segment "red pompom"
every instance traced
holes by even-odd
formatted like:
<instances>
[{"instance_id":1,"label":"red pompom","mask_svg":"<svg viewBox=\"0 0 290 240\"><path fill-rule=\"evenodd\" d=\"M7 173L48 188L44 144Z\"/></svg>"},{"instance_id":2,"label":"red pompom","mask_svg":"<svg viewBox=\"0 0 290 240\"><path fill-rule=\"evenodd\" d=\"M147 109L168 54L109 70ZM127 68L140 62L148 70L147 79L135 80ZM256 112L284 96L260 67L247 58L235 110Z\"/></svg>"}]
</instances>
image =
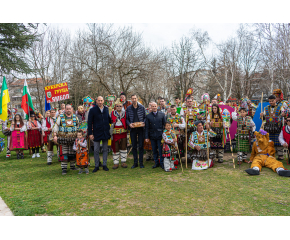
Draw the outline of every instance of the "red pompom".
<instances>
[{"instance_id":1,"label":"red pompom","mask_svg":"<svg viewBox=\"0 0 290 240\"><path fill-rule=\"evenodd\" d=\"M172 168L168 169L171 170L172 170Z\"/></svg>"},{"instance_id":2,"label":"red pompom","mask_svg":"<svg viewBox=\"0 0 290 240\"><path fill-rule=\"evenodd\" d=\"M177 166L174 167L177 169Z\"/></svg>"}]
</instances>

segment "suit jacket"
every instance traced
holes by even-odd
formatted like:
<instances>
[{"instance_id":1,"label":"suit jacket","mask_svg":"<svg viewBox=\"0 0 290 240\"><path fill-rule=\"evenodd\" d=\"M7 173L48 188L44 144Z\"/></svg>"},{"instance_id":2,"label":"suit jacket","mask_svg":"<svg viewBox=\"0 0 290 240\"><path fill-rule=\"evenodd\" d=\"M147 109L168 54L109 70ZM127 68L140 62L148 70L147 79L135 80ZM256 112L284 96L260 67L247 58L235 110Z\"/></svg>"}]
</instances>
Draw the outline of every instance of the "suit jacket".
<instances>
[{"instance_id":1,"label":"suit jacket","mask_svg":"<svg viewBox=\"0 0 290 240\"><path fill-rule=\"evenodd\" d=\"M156 117L152 111L151 113L147 114L146 118L145 129L145 139L160 140L162 139L162 135L166 121L165 114L162 112L157 112Z\"/></svg>"},{"instance_id":2,"label":"suit jacket","mask_svg":"<svg viewBox=\"0 0 290 240\"><path fill-rule=\"evenodd\" d=\"M100 107L96 106L92 108L91 108L89 112L88 119L88 135L94 135L94 141L97 142L102 140L106 140L110 139L110 127L111 119L109 115L109 111L108 107L104 106L103 113L101 112Z\"/></svg>"}]
</instances>

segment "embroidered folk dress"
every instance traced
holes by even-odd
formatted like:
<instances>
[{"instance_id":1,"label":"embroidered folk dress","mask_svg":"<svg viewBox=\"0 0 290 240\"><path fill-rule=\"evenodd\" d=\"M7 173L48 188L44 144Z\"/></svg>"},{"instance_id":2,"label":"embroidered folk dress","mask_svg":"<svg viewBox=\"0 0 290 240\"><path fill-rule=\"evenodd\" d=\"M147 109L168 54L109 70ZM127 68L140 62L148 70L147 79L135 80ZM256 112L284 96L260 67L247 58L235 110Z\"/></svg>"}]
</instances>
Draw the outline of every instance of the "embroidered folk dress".
<instances>
[{"instance_id":1,"label":"embroidered folk dress","mask_svg":"<svg viewBox=\"0 0 290 240\"><path fill-rule=\"evenodd\" d=\"M79 167L84 168L88 167L89 162L88 159L87 141L83 138L79 139L77 138L74 143L73 148L74 151L76 151L76 165ZM80 141L80 144L78 144L78 141Z\"/></svg>"},{"instance_id":2,"label":"embroidered folk dress","mask_svg":"<svg viewBox=\"0 0 290 240\"><path fill-rule=\"evenodd\" d=\"M16 123L16 128L20 128L20 132L19 130L15 130L13 126L11 125L10 129L11 133L9 150L11 151L14 150L24 150L28 149L27 137L27 133L26 132L27 128L25 124L24 123L22 127L21 125Z\"/></svg>"},{"instance_id":3,"label":"embroidered folk dress","mask_svg":"<svg viewBox=\"0 0 290 240\"><path fill-rule=\"evenodd\" d=\"M222 115L220 118L218 114L214 114L213 118L212 116L212 112L211 111L210 114L208 114L207 122L210 124L211 121L213 121L213 126L211 126L211 128L216 134L216 136L215 137L211 139L210 144L212 149L224 149L226 143L224 139L226 139L227 133L226 129L225 128L225 124L223 120ZM221 116L222 114L220 110Z\"/></svg>"},{"instance_id":4,"label":"embroidered folk dress","mask_svg":"<svg viewBox=\"0 0 290 240\"><path fill-rule=\"evenodd\" d=\"M164 130L162 136L164 142L163 145L162 150L162 154L164 158L164 170L166 171L170 171L176 169L174 165L175 159L176 161L175 156L177 153L176 143L173 141L176 137L176 136L172 130L168 131L169 130Z\"/></svg>"},{"instance_id":5,"label":"embroidered folk dress","mask_svg":"<svg viewBox=\"0 0 290 240\"><path fill-rule=\"evenodd\" d=\"M27 126L28 140L28 146L31 150L33 148L37 148L41 147L42 143L41 128L41 124L36 120L32 121L34 122L27 122ZM32 127L37 129L32 130Z\"/></svg>"},{"instance_id":6,"label":"embroidered folk dress","mask_svg":"<svg viewBox=\"0 0 290 240\"><path fill-rule=\"evenodd\" d=\"M190 154L190 155L192 159L192 170L204 170L209 168L213 166L212 158L211 160L210 158L208 162L207 152L207 148L210 148L210 144L207 140L207 137L215 137L216 133L211 130L208 132L207 130L203 130L200 134L196 131L191 134L189 140L188 145L190 150L191 149L192 150ZM199 151L195 149L195 146L199 146L201 148ZM209 134L208 136L206 135Z\"/></svg>"}]
</instances>

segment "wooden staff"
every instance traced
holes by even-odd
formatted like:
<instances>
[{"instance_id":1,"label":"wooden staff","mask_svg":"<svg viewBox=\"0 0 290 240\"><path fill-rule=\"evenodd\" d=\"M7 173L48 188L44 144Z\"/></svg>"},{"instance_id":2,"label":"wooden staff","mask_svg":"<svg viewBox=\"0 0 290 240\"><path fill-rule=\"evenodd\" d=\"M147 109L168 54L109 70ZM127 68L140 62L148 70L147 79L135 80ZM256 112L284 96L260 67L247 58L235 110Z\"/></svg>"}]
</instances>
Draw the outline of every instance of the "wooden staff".
<instances>
[{"instance_id":1,"label":"wooden staff","mask_svg":"<svg viewBox=\"0 0 290 240\"><path fill-rule=\"evenodd\" d=\"M263 113L263 93L262 91L261 102L261 113ZM265 130L264 129L264 126L263 119L262 117L262 122L261 129Z\"/></svg>"},{"instance_id":2,"label":"wooden staff","mask_svg":"<svg viewBox=\"0 0 290 240\"><path fill-rule=\"evenodd\" d=\"M235 162L234 158L232 145L230 132L229 131L230 145L231 150L233 161L233 167L235 170ZM239 167L241 165L240 163Z\"/></svg>"},{"instance_id":3,"label":"wooden staff","mask_svg":"<svg viewBox=\"0 0 290 240\"><path fill-rule=\"evenodd\" d=\"M208 164L209 166L209 129L207 129L207 152ZM207 124L208 114L208 104L206 104L206 117L205 124ZM209 127L210 129L210 126Z\"/></svg>"},{"instance_id":4,"label":"wooden staff","mask_svg":"<svg viewBox=\"0 0 290 240\"><path fill-rule=\"evenodd\" d=\"M185 145L186 149L185 153L186 169L187 167L187 140L188 142L187 137L187 123L188 125L187 120L187 111L186 114L186 119L185 134L185 141L186 147Z\"/></svg>"},{"instance_id":5,"label":"wooden staff","mask_svg":"<svg viewBox=\"0 0 290 240\"><path fill-rule=\"evenodd\" d=\"M179 148L178 147L178 143L176 143L178 153L180 161L182 172L183 174L183 169L182 162L180 156Z\"/></svg>"}]
</instances>

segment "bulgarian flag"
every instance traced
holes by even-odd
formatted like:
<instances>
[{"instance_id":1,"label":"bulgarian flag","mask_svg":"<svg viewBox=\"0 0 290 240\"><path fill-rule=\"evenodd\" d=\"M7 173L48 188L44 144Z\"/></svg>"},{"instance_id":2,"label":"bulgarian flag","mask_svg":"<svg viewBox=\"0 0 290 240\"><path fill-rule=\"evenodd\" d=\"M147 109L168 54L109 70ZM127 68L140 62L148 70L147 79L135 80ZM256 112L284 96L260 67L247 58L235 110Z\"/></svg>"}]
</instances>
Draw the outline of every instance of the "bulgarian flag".
<instances>
[{"instance_id":1,"label":"bulgarian flag","mask_svg":"<svg viewBox=\"0 0 290 240\"><path fill-rule=\"evenodd\" d=\"M10 101L10 99L7 85L5 76L4 78L3 76L2 88L1 88L0 105L0 119L3 119L1 120L6 121L8 116L8 110L7 105Z\"/></svg>"},{"instance_id":2,"label":"bulgarian flag","mask_svg":"<svg viewBox=\"0 0 290 240\"><path fill-rule=\"evenodd\" d=\"M29 111L34 111L33 105L31 97L26 80L25 80L23 89L22 100L21 107L25 113L26 115L25 119L28 120L29 118Z\"/></svg>"}]
</instances>

